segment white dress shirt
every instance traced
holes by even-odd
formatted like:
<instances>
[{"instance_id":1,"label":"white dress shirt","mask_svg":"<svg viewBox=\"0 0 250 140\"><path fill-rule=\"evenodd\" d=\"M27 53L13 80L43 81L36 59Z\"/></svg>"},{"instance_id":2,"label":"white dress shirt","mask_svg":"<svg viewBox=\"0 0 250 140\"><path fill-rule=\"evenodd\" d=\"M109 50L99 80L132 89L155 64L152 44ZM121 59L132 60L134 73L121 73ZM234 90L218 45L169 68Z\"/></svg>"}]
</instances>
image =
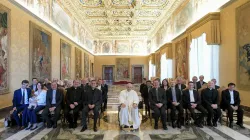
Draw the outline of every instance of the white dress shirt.
<instances>
[{"instance_id":1,"label":"white dress shirt","mask_svg":"<svg viewBox=\"0 0 250 140\"><path fill-rule=\"evenodd\" d=\"M46 90L42 90L39 94L37 90L34 94L38 97L36 97L37 99L37 104L40 106L45 106L46 104L46 97L47 91Z\"/></svg>"},{"instance_id":2,"label":"white dress shirt","mask_svg":"<svg viewBox=\"0 0 250 140\"><path fill-rule=\"evenodd\" d=\"M24 104L29 104L27 90L26 89L22 89L21 87L22 97L24 93L25 95ZM23 100L23 97L22 98Z\"/></svg>"},{"instance_id":3,"label":"white dress shirt","mask_svg":"<svg viewBox=\"0 0 250 140\"><path fill-rule=\"evenodd\" d=\"M229 89L230 97L231 97L230 104L234 104L234 95L233 91L230 91Z\"/></svg>"},{"instance_id":4,"label":"white dress shirt","mask_svg":"<svg viewBox=\"0 0 250 140\"><path fill-rule=\"evenodd\" d=\"M190 98L190 102L195 102L194 95L193 94L193 90L189 90Z\"/></svg>"},{"instance_id":5,"label":"white dress shirt","mask_svg":"<svg viewBox=\"0 0 250 140\"><path fill-rule=\"evenodd\" d=\"M181 91L182 89L181 88L181 84L178 84L178 87Z\"/></svg>"}]
</instances>

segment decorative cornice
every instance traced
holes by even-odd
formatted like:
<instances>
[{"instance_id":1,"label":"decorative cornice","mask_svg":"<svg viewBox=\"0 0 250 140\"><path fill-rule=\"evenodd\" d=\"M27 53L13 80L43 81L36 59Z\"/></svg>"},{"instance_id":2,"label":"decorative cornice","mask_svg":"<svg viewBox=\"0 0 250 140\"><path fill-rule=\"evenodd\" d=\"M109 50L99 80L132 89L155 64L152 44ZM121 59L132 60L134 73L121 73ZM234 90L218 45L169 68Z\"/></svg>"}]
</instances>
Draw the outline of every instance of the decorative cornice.
<instances>
[{"instance_id":1,"label":"decorative cornice","mask_svg":"<svg viewBox=\"0 0 250 140\"><path fill-rule=\"evenodd\" d=\"M212 20L220 20L220 12L211 12L213 13L209 13L205 16L193 24L189 27L187 28L186 32L189 33L197 29L208 22Z\"/></svg>"}]
</instances>

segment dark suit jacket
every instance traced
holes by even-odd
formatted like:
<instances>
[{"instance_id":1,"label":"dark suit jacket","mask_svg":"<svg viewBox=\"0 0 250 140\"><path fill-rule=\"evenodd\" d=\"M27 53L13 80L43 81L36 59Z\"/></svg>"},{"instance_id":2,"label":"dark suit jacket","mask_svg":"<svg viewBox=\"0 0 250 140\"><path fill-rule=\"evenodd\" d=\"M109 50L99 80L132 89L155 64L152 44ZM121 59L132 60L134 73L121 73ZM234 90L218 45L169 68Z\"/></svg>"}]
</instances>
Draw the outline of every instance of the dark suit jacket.
<instances>
[{"instance_id":1,"label":"dark suit jacket","mask_svg":"<svg viewBox=\"0 0 250 140\"><path fill-rule=\"evenodd\" d=\"M18 107L22 105L21 103L22 97L22 93L21 88L14 91L13 101L12 99L13 107L13 108L16 107ZM31 96L31 90L28 88L26 88L28 97L28 101Z\"/></svg>"},{"instance_id":2,"label":"dark suit jacket","mask_svg":"<svg viewBox=\"0 0 250 140\"><path fill-rule=\"evenodd\" d=\"M33 90L33 85L28 86L30 87L31 91ZM35 91L37 91L38 90L36 85Z\"/></svg>"},{"instance_id":3,"label":"dark suit jacket","mask_svg":"<svg viewBox=\"0 0 250 140\"><path fill-rule=\"evenodd\" d=\"M203 85L207 83L203 81L203 84L201 86L200 81L199 81L195 84L197 84L197 90L201 88L202 86Z\"/></svg>"},{"instance_id":4,"label":"dark suit jacket","mask_svg":"<svg viewBox=\"0 0 250 140\"><path fill-rule=\"evenodd\" d=\"M186 107L191 106L190 97L189 89L185 89L187 90L183 90L183 96L182 100L183 102L183 106ZM196 90L193 90L194 101L196 101L193 103L198 104L202 103L201 102L201 100L199 94Z\"/></svg>"},{"instance_id":5,"label":"dark suit jacket","mask_svg":"<svg viewBox=\"0 0 250 140\"><path fill-rule=\"evenodd\" d=\"M144 99L145 101L145 99L148 100L149 96L149 91L147 86L144 86L142 90L141 95ZM152 89L152 88L153 87L149 88Z\"/></svg>"},{"instance_id":6,"label":"dark suit jacket","mask_svg":"<svg viewBox=\"0 0 250 140\"><path fill-rule=\"evenodd\" d=\"M185 89L186 87L186 85L182 84L181 85L181 91ZM176 83L175 87L179 89L178 83L177 85Z\"/></svg>"},{"instance_id":7,"label":"dark suit jacket","mask_svg":"<svg viewBox=\"0 0 250 140\"><path fill-rule=\"evenodd\" d=\"M51 83L44 83L44 85L49 91L51 88Z\"/></svg>"},{"instance_id":8,"label":"dark suit jacket","mask_svg":"<svg viewBox=\"0 0 250 140\"><path fill-rule=\"evenodd\" d=\"M92 93L93 95L92 90L92 88L90 88L92 87L88 88L86 92L84 93L83 98L83 106L85 106L89 104L94 104L96 106L101 106L102 102L102 94L101 90L100 90L96 88L94 90L94 94L92 99Z\"/></svg>"},{"instance_id":9,"label":"dark suit jacket","mask_svg":"<svg viewBox=\"0 0 250 140\"><path fill-rule=\"evenodd\" d=\"M140 90L139 90L141 94L143 92L143 88L147 86L146 84L142 83L140 86Z\"/></svg>"},{"instance_id":10,"label":"dark suit jacket","mask_svg":"<svg viewBox=\"0 0 250 140\"><path fill-rule=\"evenodd\" d=\"M172 88L170 88L166 91L167 93L167 97L168 105L171 105L173 101L172 90ZM182 97L181 92L179 88L175 88L176 96L177 103L178 101L181 105L182 101Z\"/></svg>"},{"instance_id":11,"label":"dark suit jacket","mask_svg":"<svg viewBox=\"0 0 250 140\"><path fill-rule=\"evenodd\" d=\"M108 89L107 90L108 86L106 84L105 85L101 85L102 94L102 98L103 100L107 99L107 95Z\"/></svg>"},{"instance_id":12,"label":"dark suit jacket","mask_svg":"<svg viewBox=\"0 0 250 140\"><path fill-rule=\"evenodd\" d=\"M83 89L79 87L75 89L75 87L71 87L67 89L66 96L66 103L68 107L70 104L74 104L74 102L77 102L79 107L82 103L82 101Z\"/></svg>"},{"instance_id":13,"label":"dark suit jacket","mask_svg":"<svg viewBox=\"0 0 250 140\"><path fill-rule=\"evenodd\" d=\"M90 87L88 83L85 85L81 84L81 87L84 91L85 92L89 89L87 88L91 88Z\"/></svg>"},{"instance_id":14,"label":"dark suit jacket","mask_svg":"<svg viewBox=\"0 0 250 140\"><path fill-rule=\"evenodd\" d=\"M220 86L215 85L215 89L217 90L221 87Z\"/></svg>"},{"instance_id":15,"label":"dark suit jacket","mask_svg":"<svg viewBox=\"0 0 250 140\"><path fill-rule=\"evenodd\" d=\"M222 97L221 104L221 108L223 109L227 109L231 104L230 105L231 99L230 93L228 89L227 89L223 91L222 92L221 99ZM239 92L235 90L233 91L234 95L234 104L235 106L239 106L241 101L240 99Z\"/></svg>"},{"instance_id":16,"label":"dark suit jacket","mask_svg":"<svg viewBox=\"0 0 250 140\"><path fill-rule=\"evenodd\" d=\"M61 107L62 103L64 100L64 95L62 90L58 89L56 91L56 108L59 107ZM46 100L46 107L50 107L48 108L52 107L53 92L53 89L51 89L47 91Z\"/></svg>"},{"instance_id":17,"label":"dark suit jacket","mask_svg":"<svg viewBox=\"0 0 250 140\"><path fill-rule=\"evenodd\" d=\"M156 92L156 88L152 88L149 92L149 100L151 108L156 107L156 105L154 105L158 103L157 101ZM165 90L162 88L158 88L158 96L159 102L163 104L165 106L167 106L167 99Z\"/></svg>"},{"instance_id":18,"label":"dark suit jacket","mask_svg":"<svg viewBox=\"0 0 250 140\"><path fill-rule=\"evenodd\" d=\"M218 95L218 91L214 89L212 89L211 101L208 99L210 99L209 96L210 92L208 91L211 89L207 88L205 90L204 88L201 92L201 96L202 104L205 106L211 106L211 104L216 104L218 105L219 96Z\"/></svg>"}]
</instances>

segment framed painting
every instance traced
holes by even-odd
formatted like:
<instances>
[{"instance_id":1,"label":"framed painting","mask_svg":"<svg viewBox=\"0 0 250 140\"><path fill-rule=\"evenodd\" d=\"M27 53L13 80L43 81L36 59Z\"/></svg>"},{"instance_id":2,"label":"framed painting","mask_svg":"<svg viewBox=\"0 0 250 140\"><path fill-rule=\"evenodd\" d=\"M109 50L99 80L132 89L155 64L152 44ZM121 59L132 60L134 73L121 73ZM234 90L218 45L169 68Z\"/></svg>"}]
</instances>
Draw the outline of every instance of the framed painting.
<instances>
[{"instance_id":1,"label":"framed painting","mask_svg":"<svg viewBox=\"0 0 250 140\"><path fill-rule=\"evenodd\" d=\"M0 95L3 94L5 94L9 92L9 81L8 76L9 66L8 68L9 62L9 55L8 50L10 46L10 32L11 34L10 27L10 10L4 6L0 4L0 53L1 51L0 56Z\"/></svg>"},{"instance_id":2,"label":"framed painting","mask_svg":"<svg viewBox=\"0 0 250 140\"><path fill-rule=\"evenodd\" d=\"M130 65L130 58L116 58L116 79L117 81L126 80L130 80L130 67L129 69Z\"/></svg>"},{"instance_id":3,"label":"framed painting","mask_svg":"<svg viewBox=\"0 0 250 140\"><path fill-rule=\"evenodd\" d=\"M85 53L84 54L84 77L87 78L90 76L89 72L90 70L89 61L90 63L89 59L89 55Z\"/></svg>"},{"instance_id":4,"label":"framed painting","mask_svg":"<svg viewBox=\"0 0 250 140\"><path fill-rule=\"evenodd\" d=\"M82 71L81 73L82 69L82 52L79 48L75 48L75 75L76 79L82 78Z\"/></svg>"},{"instance_id":5,"label":"framed painting","mask_svg":"<svg viewBox=\"0 0 250 140\"><path fill-rule=\"evenodd\" d=\"M236 31L237 51L237 71L236 69L237 75L237 86L239 89L246 90L250 90L250 39L249 35L250 31L250 20L249 16L250 10L250 2L247 2L247 3L241 6L236 9Z\"/></svg>"},{"instance_id":6,"label":"framed painting","mask_svg":"<svg viewBox=\"0 0 250 140\"><path fill-rule=\"evenodd\" d=\"M60 45L61 43L60 48L60 73L61 79L71 79L71 45L63 40L61 38Z\"/></svg>"},{"instance_id":7,"label":"framed painting","mask_svg":"<svg viewBox=\"0 0 250 140\"><path fill-rule=\"evenodd\" d=\"M31 22L30 23L30 58L31 56L30 63L30 70L31 74L30 75L30 79L34 78L34 77L39 79L40 80L47 78L51 79L51 43L52 37L51 33L45 30L41 27Z\"/></svg>"}]
</instances>

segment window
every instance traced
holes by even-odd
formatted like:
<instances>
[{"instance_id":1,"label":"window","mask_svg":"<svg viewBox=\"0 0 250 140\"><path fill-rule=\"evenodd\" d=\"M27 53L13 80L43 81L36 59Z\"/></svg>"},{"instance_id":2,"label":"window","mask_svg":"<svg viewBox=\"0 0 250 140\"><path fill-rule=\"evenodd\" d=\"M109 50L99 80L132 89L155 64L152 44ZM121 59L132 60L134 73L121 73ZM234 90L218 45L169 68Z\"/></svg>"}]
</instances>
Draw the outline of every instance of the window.
<instances>
[{"instance_id":1,"label":"window","mask_svg":"<svg viewBox=\"0 0 250 140\"><path fill-rule=\"evenodd\" d=\"M163 54L161 57L161 78L160 76L161 80L162 80L166 78L172 78L173 74L172 73L172 64L173 66L172 61L171 59L166 59L166 54Z\"/></svg>"},{"instance_id":2,"label":"window","mask_svg":"<svg viewBox=\"0 0 250 140\"><path fill-rule=\"evenodd\" d=\"M193 39L190 47L189 60L189 66L190 78L191 80L193 76L197 76L204 75L204 81L209 81L213 78L215 78L217 81L217 85L219 82L219 45L207 45L206 38L206 34L201 34L203 35L195 39Z\"/></svg>"},{"instance_id":3,"label":"window","mask_svg":"<svg viewBox=\"0 0 250 140\"><path fill-rule=\"evenodd\" d=\"M155 77L155 65L153 65L151 59L149 62L149 79L150 81L151 77Z\"/></svg>"}]
</instances>

